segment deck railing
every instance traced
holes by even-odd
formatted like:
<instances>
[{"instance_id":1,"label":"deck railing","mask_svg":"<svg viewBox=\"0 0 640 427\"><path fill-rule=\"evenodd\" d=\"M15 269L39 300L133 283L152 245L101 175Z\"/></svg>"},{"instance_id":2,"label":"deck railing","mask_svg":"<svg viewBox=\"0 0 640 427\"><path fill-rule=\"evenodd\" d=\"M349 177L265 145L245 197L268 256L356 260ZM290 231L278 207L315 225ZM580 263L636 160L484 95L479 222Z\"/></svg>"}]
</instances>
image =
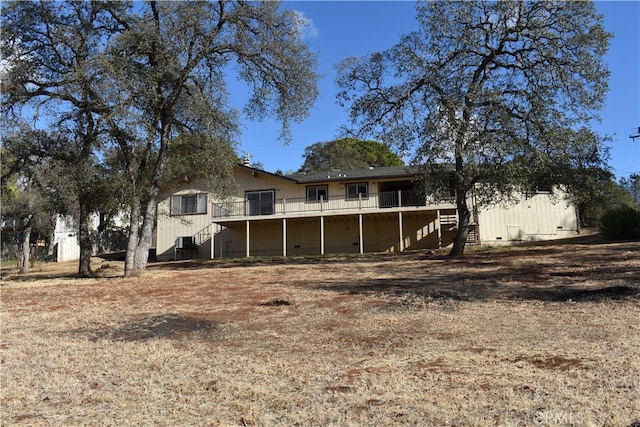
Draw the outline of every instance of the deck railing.
<instances>
[{"instance_id":1,"label":"deck railing","mask_svg":"<svg viewBox=\"0 0 640 427\"><path fill-rule=\"evenodd\" d=\"M212 216L216 218L222 218L284 214L297 213L310 213L331 212L348 210L381 209L399 207L418 207L436 203L434 198L421 196L414 191L389 191L391 192L371 193L367 195L359 194L353 197L338 196L322 197L318 200L308 200L304 198L285 198L273 200L235 200L217 203L213 203ZM449 198L443 198L443 202L450 203Z\"/></svg>"}]
</instances>

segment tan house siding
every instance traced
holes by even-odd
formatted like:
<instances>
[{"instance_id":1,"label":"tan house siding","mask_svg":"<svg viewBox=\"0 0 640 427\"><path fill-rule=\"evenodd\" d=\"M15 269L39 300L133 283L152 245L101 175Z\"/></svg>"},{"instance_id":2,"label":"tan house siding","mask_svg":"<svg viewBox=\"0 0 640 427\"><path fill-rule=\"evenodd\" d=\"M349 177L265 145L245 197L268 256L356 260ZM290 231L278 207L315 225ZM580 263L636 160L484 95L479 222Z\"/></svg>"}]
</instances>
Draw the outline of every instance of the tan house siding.
<instances>
[{"instance_id":1,"label":"tan house siding","mask_svg":"<svg viewBox=\"0 0 640 427\"><path fill-rule=\"evenodd\" d=\"M479 215L480 230L482 243L489 244L510 244L514 242L546 240L570 237L577 234L578 228L576 212L573 206L565 201L562 194L551 195L546 193L538 193L527 197L523 197L517 202L507 206L494 206L480 210Z\"/></svg>"},{"instance_id":2,"label":"tan house siding","mask_svg":"<svg viewBox=\"0 0 640 427\"><path fill-rule=\"evenodd\" d=\"M177 254L175 250L175 242L178 237L185 236L191 237L201 232L211 234L212 227L211 218L211 206L212 194L207 194L206 212L202 213L185 215L171 215L171 196L180 195L191 195L205 193L196 185L189 185L161 199L158 205L157 237L156 250L157 258L162 260L175 259ZM191 253L192 257L209 258L211 249L210 242L210 238L203 237L195 253Z\"/></svg>"},{"instance_id":3,"label":"tan house siding","mask_svg":"<svg viewBox=\"0 0 640 427\"><path fill-rule=\"evenodd\" d=\"M413 177L407 169L387 168L353 171L354 175L332 172L310 176L284 177L248 167L239 167L233 172L240 189L236 195L219 200L209 192L203 212L185 215L172 214L172 196L202 194L201 186L190 183L182 185L178 191L166 191L159 205L157 236L157 257L161 260L185 258L224 258L228 257L313 255L335 253L390 252L446 247L452 243L457 231L456 207L451 202L431 203L429 198L420 200L411 192ZM568 237L577 233L575 209L565 201L561 195L535 194L509 206L494 206L479 211L474 229L478 231L480 243L495 244ZM176 239L182 236L193 238L197 245L194 249L176 249ZM348 185L366 182L367 194L346 196ZM313 194L320 200L307 201L308 186L326 188L326 199L324 190ZM261 204L265 195L266 208Z\"/></svg>"}]
</instances>

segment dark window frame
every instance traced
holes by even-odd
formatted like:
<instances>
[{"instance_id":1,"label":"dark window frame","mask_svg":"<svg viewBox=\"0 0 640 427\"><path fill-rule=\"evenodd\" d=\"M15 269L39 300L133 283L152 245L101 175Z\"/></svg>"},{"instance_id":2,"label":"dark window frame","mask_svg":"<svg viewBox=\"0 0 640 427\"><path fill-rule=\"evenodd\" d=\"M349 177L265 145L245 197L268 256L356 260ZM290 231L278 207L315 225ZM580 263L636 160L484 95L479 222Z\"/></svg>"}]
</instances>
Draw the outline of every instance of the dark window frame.
<instances>
[{"instance_id":1,"label":"dark window frame","mask_svg":"<svg viewBox=\"0 0 640 427\"><path fill-rule=\"evenodd\" d=\"M319 202L320 200L319 190L324 190L324 195L323 200L327 201L328 197L328 185L314 185L312 186L307 186L306 189L305 194L306 192L306 196L305 198L306 202ZM312 197L310 194L310 190L314 190L316 194Z\"/></svg>"},{"instance_id":2,"label":"dark window frame","mask_svg":"<svg viewBox=\"0 0 640 427\"><path fill-rule=\"evenodd\" d=\"M349 183L345 185L345 196L347 200L351 200L358 199L360 194L362 198L369 198L368 186L369 182L357 182L355 183ZM355 187L355 193L350 191L350 187ZM364 187L364 192L360 191L360 187Z\"/></svg>"},{"instance_id":3,"label":"dark window frame","mask_svg":"<svg viewBox=\"0 0 640 427\"><path fill-rule=\"evenodd\" d=\"M248 216L254 216L271 215L275 214L275 204L276 206L275 193L276 193L275 189L266 189L262 190L257 190L245 191L245 200L249 203L249 207ZM249 197L250 194L259 194L259 200L250 200ZM262 200L262 194L267 194L271 194L271 200Z\"/></svg>"},{"instance_id":4,"label":"dark window frame","mask_svg":"<svg viewBox=\"0 0 640 427\"><path fill-rule=\"evenodd\" d=\"M200 215L206 215L208 212L208 197L207 193L191 193L189 194L180 194L171 196L171 205L170 210L171 216ZM189 199L193 199L192 203Z\"/></svg>"}]
</instances>

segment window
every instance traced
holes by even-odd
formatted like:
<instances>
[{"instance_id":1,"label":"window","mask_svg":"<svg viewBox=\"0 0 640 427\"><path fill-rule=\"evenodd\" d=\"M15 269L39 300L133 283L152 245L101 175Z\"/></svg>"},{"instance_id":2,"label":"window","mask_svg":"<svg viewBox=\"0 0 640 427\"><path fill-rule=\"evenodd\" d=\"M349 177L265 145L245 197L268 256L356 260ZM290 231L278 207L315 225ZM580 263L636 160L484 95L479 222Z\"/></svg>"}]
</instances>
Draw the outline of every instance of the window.
<instances>
[{"instance_id":1,"label":"window","mask_svg":"<svg viewBox=\"0 0 640 427\"><path fill-rule=\"evenodd\" d=\"M310 186L306 188L306 200L310 202L320 201L322 197L326 202L328 193L328 189L326 185L321 186Z\"/></svg>"},{"instance_id":2,"label":"window","mask_svg":"<svg viewBox=\"0 0 640 427\"><path fill-rule=\"evenodd\" d=\"M274 199L275 199L273 190L267 190L263 191L254 191L246 193L246 199L248 202L248 210L247 214L252 216L257 215L269 215L274 214Z\"/></svg>"},{"instance_id":3,"label":"window","mask_svg":"<svg viewBox=\"0 0 640 427\"><path fill-rule=\"evenodd\" d=\"M203 194L193 194L172 196L171 201L171 215L207 214L207 194L201 193Z\"/></svg>"},{"instance_id":4,"label":"window","mask_svg":"<svg viewBox=\"0 0 640 427\"><path fill-rule=\"evenodd\" d=\"M368 197L368 186L366 182L364 183L354 183L346 185L346 199L356 199L360 197L358 196L364 197Z\"/></svg>"}]
</instances>

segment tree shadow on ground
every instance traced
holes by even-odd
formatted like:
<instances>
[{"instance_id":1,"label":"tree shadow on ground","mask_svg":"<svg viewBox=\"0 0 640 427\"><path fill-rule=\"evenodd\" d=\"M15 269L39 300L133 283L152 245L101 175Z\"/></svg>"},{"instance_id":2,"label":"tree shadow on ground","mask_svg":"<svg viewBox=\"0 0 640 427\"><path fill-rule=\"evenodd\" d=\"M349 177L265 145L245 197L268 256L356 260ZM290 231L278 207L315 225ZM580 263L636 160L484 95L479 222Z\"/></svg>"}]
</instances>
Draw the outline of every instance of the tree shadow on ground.
<instances>
[{"instance_id":1,"label":"tree shadow on ground","mask_svg":"<svg viewBox=\"0 0 640 427\"><path fill-rule=\"evenodd\" d=\"M355 262L374 263L403 259L408 260L428 257L430 259L448 259L445 251L438 252L432 251L413 251L415 252L392 253L340 254L276 257L227 258L210 260L204 259L196 259L155 262L148 265L148 270L193 270L207 268L221 268L254 267L321 264L322 265L335 265L350 264Z\"/></svg>"},{"instance_id":2,"label":"tree shadow on ground","mask_svg":"<svg viewBox=\"0 0 640 427\"><path fill-rule=\"evenodd\" d=\"M296 285L334 291L339 293L418 298L427 300L489 301L494 300L530 300L548 302L594 302L608 300L631 300L640 301L640 246L633 244L601 245L597 247L576 246L571 249L551 246L540 248L479 252L457 259L436 258L417 263L397 264L396 270L381 268L380 273L386 278L344 278L322 283L301 281Z\"/></svg>"},{"instance_id":3,"label":"tree shadow on ground","mask_svg":"<svg viewBox=\"0 0 640 427\"><path fill-rule=\"evenodd\" d=\"M116 279L124 277L124 269L108 265L94 269L91 275L81 275L76 272L72 273L68 271L48 272L32 272L24 274L15 274L8 277L4 277L0 285L4 285L13 282L19 283L24 282L35 282L47 280L56 280L61 282L68 281L77 281L83 279Z\"/></svg>"},{"instance_id":4,"label":"tree shadow on ground","mask_svg":"<svg viewBox=\"0 0 640 427\"><path fill-rule=\"evenodd\" d=\"M523 301L532 300L546 302L595 302L609 300L635 300L640 302L640 287L628 285L618 285L599 287L566 286L562 285L545 287L521 285L511 286L502 286L498 284L474 283L464 283L457 285L437 285L426 283L418 283L414 280L410 281L394 280L392 284L386 279L369 281L365 284L354 283L342 284L324 284L316 285L317 288L353 295L383 296L401 298L416 298L426 301L448 300L457 301Z\"/></svg>"},{"instance_id":5,"label":"tree shadow on ground","mask_svg":"<svg viewBox=\"0 0 640 427\"><path fill-rule=\"evenodd\" d=\"M408 278L390 279L371 279L360 282L356 281L351 281L347 283L299 283L299 286L311 286L315 288L353 295L404 297L409 296L426 300L481 301L521 301L532 300L546 302L594 302L608 300L635 300L640 302L640 286L631 284L621 284L600 286L577 283L572 285L534 284L515 283L503 284L488 280L484 281L481 276L475 275L459 281L433 281Z\"/></svg>"}]
</instances>

